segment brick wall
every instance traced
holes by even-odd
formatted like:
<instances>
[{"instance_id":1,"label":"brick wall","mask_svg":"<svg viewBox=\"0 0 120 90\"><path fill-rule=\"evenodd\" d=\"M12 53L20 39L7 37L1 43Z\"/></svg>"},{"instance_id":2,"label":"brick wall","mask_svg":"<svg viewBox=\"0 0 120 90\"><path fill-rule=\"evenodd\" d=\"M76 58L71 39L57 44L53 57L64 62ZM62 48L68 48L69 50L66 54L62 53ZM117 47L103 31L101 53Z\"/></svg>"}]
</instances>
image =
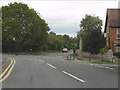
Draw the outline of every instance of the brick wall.
<instances>
[{"instance_id":1,"label":"brick wall","mask_svg":"<svg viewBox=\"0 0 120 90\"><path fill-rule=\"evenodd\" d=\"M110 47L113 51L114 53L116 49L116 48L114 44L113 44L116 40L117 42L116 37L116 28L110 28Z\"/></svg>"}]
</instances>

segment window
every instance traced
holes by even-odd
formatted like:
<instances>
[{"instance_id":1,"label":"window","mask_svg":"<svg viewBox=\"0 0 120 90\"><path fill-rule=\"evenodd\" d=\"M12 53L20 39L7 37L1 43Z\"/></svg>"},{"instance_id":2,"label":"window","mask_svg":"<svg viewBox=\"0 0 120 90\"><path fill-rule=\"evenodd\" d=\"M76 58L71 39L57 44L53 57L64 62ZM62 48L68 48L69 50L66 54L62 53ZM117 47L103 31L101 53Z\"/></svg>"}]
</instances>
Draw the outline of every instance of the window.
<instances>
[{"instance_id":1,"label":"window","mask_svg":"<svg viewBox=\"0 0 120 90\"><path fill-rule=\"evenodd\" d=\"M120 28L118 28L117 31L117 38L119 38L120 40Z\"/></svg>"},{"instance_id":2,"label":"window","mask_svg":"<svg viewBox=\"0 0 120 90\"><path fill-rule=\"evenodd\" d=\"M120 52L120 46L117 46L116 48L116 52Z\"/></svg>"}]
</instances>

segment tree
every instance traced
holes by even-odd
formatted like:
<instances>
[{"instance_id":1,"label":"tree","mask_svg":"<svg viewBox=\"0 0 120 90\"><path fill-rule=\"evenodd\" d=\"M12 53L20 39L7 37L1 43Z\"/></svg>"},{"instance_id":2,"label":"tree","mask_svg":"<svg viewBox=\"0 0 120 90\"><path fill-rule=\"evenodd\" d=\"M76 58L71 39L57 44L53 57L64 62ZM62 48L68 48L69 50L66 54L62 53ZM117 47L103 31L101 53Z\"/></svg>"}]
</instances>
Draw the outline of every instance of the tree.
<instances>
[{"instance_id":1,"label":"tree","mask_svg":"<svg viewBox=\"0 0 120 90\"><path fill-rule=\"evenodd\" d=\"M47 36L49 29L48 25L45 21L44 19L40 18L40 17L37 12L33 9L29 8L26 4L20 3L18 3L14 2L16 3L11 3L7 6L3 6L2 9L2 37L3 47L3 51L7 51L5 52L12 51L27 51L31 50L36 51L42 50L44 46L45 45L47 40Z\"/></svg>"},{"instance_id":2,"label":"tree","mask_svg":"<svg viewBox=\"0 0 120 90\"><path fill-rule=\"evenodd\" d=\"M104 47L105 43L105 40L103 35L101 31L102 27L102 21L98 16L86 15L85 18L83 18L80 24L80 28L81 26L83 30L82 35L82 40L83 38L82 42L83 41L82 45L83 43L82 47L83 45L83 51L93 53L94 54L95 53L99 53L99 50ZM79 38L79 35L78 36Z\"/></svg>"},{"instance_id":3,"label":"tree","mask_svg":"<svg viewBox=\"0 0 120 90\"><path fill-rule=\"evenodd\" d=\"M97 30L95 29L100 30L102 29L102 21L98 16L94 16L86 14L85 18L82 19L80 26L81 28L82 26L83 30Z\"/></svg>"},{"instance_id":4,"label":"tree","mask_svg":"<svg viewBox=\"0 0 120 90\"><path fill-rule=\"evenodd\" d=\"M74 45L77 47L74 48L79 48L76 46L77 42L76 44L77 40L76 36L75 38L71 37L68 37L70 36L66 34L62 35L56 35L56 33L51 31L51 33L50 31L48 35L47 44L48 50L53 51L61 51L64 47L65 49L65 47L69 49L73 49Z\"/></svg>"},{"instance_id":5,"label":"tree","mask_svg":"<svg viewBox=\"0 0 120 90\"><path fill-rule=\"evenodd\" d=\"M64 43L64 47L68 48L69 50L71 46L70 39L69 35L65 35L67 34L63 35Z\"/></svg>"},{"instance_id":6,"label":"tree","mask_svg":"<svg viewBox=\"0 0 120 90\"><path fill-rule=\"evenodd\" d=\"M48 45L49 50L54 51L54 50L58 51L62 50L62 49L64 46L64 40L62 35L56 35L56 33L52 32L51 31L48 35L47 45Z\"/></svg>"},{"instance_id":7,"label":"tree","mask_svg":"<svg viewBox=\"0 0 120 90\"><path fill-rule=\"evenodd\" d=\"M91 30L89 38L91 46L90 44L90 52L93 53L99 53L100 49L104 47L105 43L105 41L104 37L101 32L100 30ZM92 49L91 50L91 48L92 48Z\"/></svg>"}]
</instances>

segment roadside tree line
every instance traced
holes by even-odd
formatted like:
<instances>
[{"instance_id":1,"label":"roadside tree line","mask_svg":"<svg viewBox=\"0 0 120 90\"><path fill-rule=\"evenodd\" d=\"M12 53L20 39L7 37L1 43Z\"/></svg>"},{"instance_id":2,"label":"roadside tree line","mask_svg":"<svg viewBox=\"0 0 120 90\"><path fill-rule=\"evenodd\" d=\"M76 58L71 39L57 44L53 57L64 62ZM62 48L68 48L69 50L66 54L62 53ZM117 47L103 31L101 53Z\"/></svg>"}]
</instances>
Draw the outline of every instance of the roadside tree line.
<instances>
[{"instance_id":1,"label":"roadside tree line","mask_svg":"<svg viewBox=\"0 0 120 90\"><path fill-rule=\"evenodd\" d=\"M50 51L54 51L52 50L56 51L60 51L64 48L68 48L69 50L73 48L73 45L71 44L75 44L77 39L78 38L68 37L70 36L65 34L63 35L56 35L56 33L52 32L49 33L47 39L48 37L47 42L47 48L46 49Z\"/></svg>"},{"instance_id":2,"label":"roadside tree line","mask_svg":"<svg viewBox=\"0 0 120 90\"><path fill-rule=\"evenodd\" d=\"M69 35L56 35L56 33L51 31L48 25L45 21L45 20L40 17L40 14L33 9L28 7L26 4L20 3L16 3L16 2L14 3L10 3L9 5L1 7L2 11L2 51L5 52L28 52L32 51L36 52L41 51L59 51L63 49L61 48L67 47L65 48L71 49L75 48L77 49L79 48L79 44L80 32L78 32L77 36L73 38L74 37L69 37ZM83 33L82 31L83 43L83 51L93 53L99 53L99 52L105 45L105 39L102 32L101 33L102 21L98 16L86 15L82 20L80 23L80 29L82 26Z\"/></svg>"},{"instance_id":3,"label":"roadside tree line","mask_svg":"<svg viewBox=\"0 0 120 90\"><path fill-rule=\"evenodd\" d=\"M37 13L34 9L30 8L25 4L21 3L16 3L16 2L14 3L10 3L9 5L1 7L2 11L2 51L5 52L28 52L35 51L33 52L40 51L45 51L52 50L50 51L57 50L62 50L63 47L65 47L69 49L71 48L71 44L74 40L73 39L75 38L72 38L67 35L55 35L57 34L53 32L49 32L50 30L49 26L48 25L45 21L45 20L41 18L39 13Z\"/></svg>"}]
</instances>

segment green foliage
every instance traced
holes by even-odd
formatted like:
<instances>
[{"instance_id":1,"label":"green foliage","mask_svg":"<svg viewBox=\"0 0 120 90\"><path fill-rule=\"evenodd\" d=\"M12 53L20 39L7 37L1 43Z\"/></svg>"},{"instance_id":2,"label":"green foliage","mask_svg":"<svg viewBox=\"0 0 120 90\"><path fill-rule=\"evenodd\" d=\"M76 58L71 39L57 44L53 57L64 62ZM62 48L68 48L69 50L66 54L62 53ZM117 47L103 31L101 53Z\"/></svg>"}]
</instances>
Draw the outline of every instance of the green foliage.
<instances>
[{"instance_id":1,"label":"green foliage","mask_svg":"<svg viewBox=\"0 0 120 90\"><path fill-rule=\"evenodd\" d=\"M31 48L34 51L38 51L43 49L44 45L45 45L47 40L47 36L49 29L48 24L42 19L40 17L34 9L30 9L26 4L20 3L15 3L11 3L7 6L2 7L2 36L3 48L3 52L14 51L30 51Z\"/></svg>"},{"instance_id":2,"label":"green foliage","mask_svg":"<svg viewBox=\"0 0 120 90\"><path fill-rule=\"evenodd\" d=\"M80 26L81 28L82 26L83 30L92 30L96 29L101 30L102 29L101 25L102 27L102 20L99 20L101 19L97 16L94 16L86 14L85 18L82 19Z\"/></svg>"},{"instance_id":3,"label":"green foliage","mask_svg":"<svg viewBox=\"0 0 120 90\"><path fill-rule=\"evenodd\" d=\"M69 35L64 34L66 35L55 35L57 34L53 32L49 32L47 42L47 46L48 50L53 51L60 51L64 48L71 49L73 49L73 44L77 44L77 38L75 37L76 38L69 37ZM77 47L78 49L78 46ZM76 48L76 47L75 46L75 48Z\"/></svg>"},{"instance_id":4,"label":"green foliage","mask_svg":"<svg viewBox=\"0 0 120 90\"><path fill-rule=\"evenodd\" d=\"M91 54L98 53L99 53L100 48L103 48L105 44L105 40L104 36L101 31L102 25L102 20L100 20L100 18L95 16L87 15L86 14L85 18L82 19L80 26L81 27L83 28L82 35L82 43L83 49L82 47L83 51L93 53ZM78 36L79 38L79 35Z\"/></svg>"},{"instance_id":5,"label":"green foliage","mask_svg":"<svg viewBox=\"0 0 120 90\"><path fill-rule=\"evenodd\" d=\"M104 45L104 37L101 32L102 31L96 30L92 30L90 34L89 41L90 39L90 52L93 53L99 53L99 50L104 47L105 43Z\"/></svg>"},{"instance_id":6,"label":"green foliage","mask_svg":"<svg viewBox=\"0 0 120 90\"><path fill-rule=\"evenodd\" d=\"M108 52L108 50L105 46L104 48L101 48L99 52L100 54L104 54Z\"/></svg>"},{"instance_id":7,"label":"green foliage","mask_svg":"<svg viewBox=\"0 0 120 90\"><path fill-rule=\"evenodd\" d=\"M70 36L69 38L69 36L65 34L64 36L63 34L64 46L65 47L69 49L71 48Z\"/></svg>"},{"instance_id":8,"label":"green foliage","mask_svg":"<svg viewBox=\"0 0 120 90\"><path fill-rule=\"evenodd\" d=\"M115 52L114 55L115 56L119 58L120 58L120 52Z\"/></svg>"},{"instance_id":9,"label":"green foliage","mask_svg":"<svg viewBox=\"0 0 120 90\"><path fill-rule=\"evenodd\" d=\"M48 50L62 50L62 49L64 46L64 41L62 36L58 35L55 34L57 33L51 32L48 34L47 44L48 46Z\"/></svg>"}]
</instances>

